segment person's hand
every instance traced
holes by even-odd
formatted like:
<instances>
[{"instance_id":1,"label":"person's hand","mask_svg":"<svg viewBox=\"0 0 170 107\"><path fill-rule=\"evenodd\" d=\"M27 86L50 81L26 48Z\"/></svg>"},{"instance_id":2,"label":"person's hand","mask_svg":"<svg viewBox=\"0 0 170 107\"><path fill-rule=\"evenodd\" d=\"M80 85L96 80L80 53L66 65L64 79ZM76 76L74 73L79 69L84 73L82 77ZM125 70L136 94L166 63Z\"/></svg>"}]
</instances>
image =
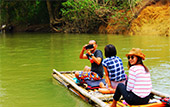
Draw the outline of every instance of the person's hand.
<instances>
[{"instance_id":1,"label":"person's hand","mask_svg":"<svg viewBox=\"0 0 170 107\"><path fill-rule=\"evenodd\" d=\"M91 50L87 50L86 53L90 56L93 54L89 51Z\"/></svg>"},{"instance_id":2,"label":"person's hand","mask_svg":"<svg viewBox=\"0 0 170 107\"><path fill-rule=\"evenodd\" d=\"M89 44L85 44L83 47L83 50L86 50L86 46Z\"/></svg>"}]
</instances>

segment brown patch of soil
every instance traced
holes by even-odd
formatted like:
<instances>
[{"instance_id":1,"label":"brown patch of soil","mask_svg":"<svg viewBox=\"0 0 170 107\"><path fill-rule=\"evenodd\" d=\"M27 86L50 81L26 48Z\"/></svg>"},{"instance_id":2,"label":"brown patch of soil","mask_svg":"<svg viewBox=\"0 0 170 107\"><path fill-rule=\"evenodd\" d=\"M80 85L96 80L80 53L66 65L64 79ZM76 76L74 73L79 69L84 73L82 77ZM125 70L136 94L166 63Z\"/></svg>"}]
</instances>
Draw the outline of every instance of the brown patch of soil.
<instances>
[{"instance_id":1,"label":"brown patch of soil","mask_svg":"<svg viewBox=\"0 0 170 107\"><path fill-rule=\"evenodd\" d=\"M131 12L129 12L126 14L115 17L110 18L107 25L106 26L102 25L100 26L98 30L99 32L99 33L114 34L122 34L126 33L126 31L128 27L128 21L130 18L130 16ZM120 14L125 13L125 12L121 10L122 11L117 12L117 14Z\"/></svg>"},{"instance_id":2,"label":"brown patch of soil","mask_svg":"<svg viewBox=\"0 0 170 107\"><path fill-rule=\"evenodd\" d=\"M161 2L159 2L153 5L147 6L145 9L144 8L136 19L132 21L130 29L128 33L131 35L157 35L170 36L170 3L165 4L165 5Z\"/></svg>"}]
</instances>

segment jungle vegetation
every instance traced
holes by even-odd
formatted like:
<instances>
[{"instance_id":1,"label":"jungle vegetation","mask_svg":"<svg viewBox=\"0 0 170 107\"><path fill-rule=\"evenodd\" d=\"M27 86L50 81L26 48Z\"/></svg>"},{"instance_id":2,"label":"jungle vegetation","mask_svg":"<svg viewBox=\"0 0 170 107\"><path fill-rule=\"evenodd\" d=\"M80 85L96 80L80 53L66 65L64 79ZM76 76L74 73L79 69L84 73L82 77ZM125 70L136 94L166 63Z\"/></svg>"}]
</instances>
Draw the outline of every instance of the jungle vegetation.
<instances>
[{"instance_id":1,"label":"jungle vegetation","mask_svg":"<svg viewBox=\"0 0 170 107\"><path fill-rule=\"evenodd\" d=\"M5 25L12 26L24 26L24 27L36 25L41 24L41 25L45 24L49 24L52 29L56 32L78 33L93 33L98 31L99 26L103 25L105 26L109 24L110 19L114 20L114 23L112 23L112 27L113 26L118 23L121 26L129 27L129 23L133 18L135 13L134 11L134 7L142 1L140 0L21 0L11 0L13 1L7 0L0 0L0 25L7 24Z\"/></svg>"}]
</instances>

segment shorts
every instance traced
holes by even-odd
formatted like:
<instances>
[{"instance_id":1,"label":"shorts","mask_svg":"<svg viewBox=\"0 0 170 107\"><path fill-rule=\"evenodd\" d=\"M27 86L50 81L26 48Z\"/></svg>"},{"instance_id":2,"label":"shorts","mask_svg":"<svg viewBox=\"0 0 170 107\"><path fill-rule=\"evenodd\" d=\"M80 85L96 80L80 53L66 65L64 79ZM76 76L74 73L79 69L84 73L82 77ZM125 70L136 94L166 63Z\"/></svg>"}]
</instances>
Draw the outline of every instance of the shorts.
<instances>
[{"instance_id":1,"label":"shorts","mask_svg":"<svg viewBox=\"0 0 170 107\"><path fill-rule=\"evenodd\" d=\"M111 82L111 86L113 89L117 89L116 88L119 83L121 83L125 84L126 80L123 80L118 82L114 81L109 81ZM106 84L106 88L108 88L108 84Z\"/></svg>"},{"instance_id":2,"label":"shorts","mask_svg":"<svg viewBox=\"0 0 170 107\"><path fill-rule=\"evenodd\" d=\"M81 72L79 72L79 76L78 80L100 80L101 79L99 75L96 73L92 71L88 72L79 71Z\"/></svg>"}]
</instances>

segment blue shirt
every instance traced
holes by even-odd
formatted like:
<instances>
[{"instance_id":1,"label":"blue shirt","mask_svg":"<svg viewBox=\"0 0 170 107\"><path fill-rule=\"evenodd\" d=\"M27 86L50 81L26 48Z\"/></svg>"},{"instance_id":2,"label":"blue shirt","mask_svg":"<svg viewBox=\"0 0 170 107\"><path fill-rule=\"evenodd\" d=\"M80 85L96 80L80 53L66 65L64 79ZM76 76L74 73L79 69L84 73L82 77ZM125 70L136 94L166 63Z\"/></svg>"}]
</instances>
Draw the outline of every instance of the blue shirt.
<instances>
[{"instance_id":1,"label":"blue shirt","mask_svg":"<svg viewBox=\"0 0 170 107\"><path fill-rule=\"evenodd\" d=\"M109 77L111 81L118 81L116 82L121 81L126 79L125 76L125 72L123 66L122 60L120 58L116 56L111 56L113 57L109 57L105 59L102 61L102 65L106 67L108 72Z\"/></svg>"}]
</instances>

